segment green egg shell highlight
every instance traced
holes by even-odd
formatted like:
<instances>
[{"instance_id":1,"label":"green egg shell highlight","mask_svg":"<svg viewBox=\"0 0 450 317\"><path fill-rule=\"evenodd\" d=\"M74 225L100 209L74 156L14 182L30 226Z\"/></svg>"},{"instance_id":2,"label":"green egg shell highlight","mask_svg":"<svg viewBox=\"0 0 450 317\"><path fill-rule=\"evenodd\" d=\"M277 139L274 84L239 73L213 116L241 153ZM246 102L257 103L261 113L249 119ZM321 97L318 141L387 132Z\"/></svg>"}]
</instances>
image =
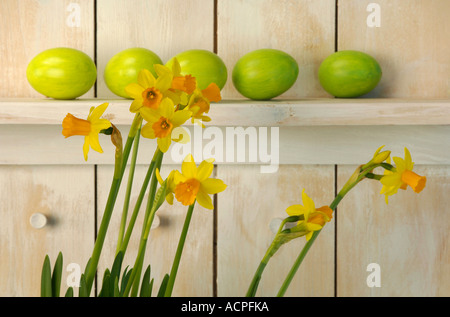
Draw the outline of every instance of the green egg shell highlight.
<instances>
[{"instance_id":1,"label":"green egg shell highlight","mask_svg":"<svg viewBox=\"0 0 450 317\"><path fill-rule=\"evenodd\" d=\"M44 51L35 56L29 63L26 71L26 75L29 83L35 90L44 95L56 99L74 99L84 94L90 90L96 81L97 73L96 67L92 59L85 53L75 49L69 48L52 48Z\"/></svg>"},{"instance_id":2,"label":"green egg shell highlight","mask_svg":"<svg viewBox=\"0 0 450 317\"><path fill-rule=\"evenodd\" d=\"M295 59L288 54L282 51L274 49L259 49L246 54L240 58L233 68L232 79L235 88L244 96L250 99L257 100L268 100L277 97L292 87L297 79L299 71L298 65Z\"/></svg>"},{"instance_id":3,"label":"green egg shell highlight","mask_svg":"<svg viewBox=\"0 0 450 317\"><path fill-rule=\"evenodd\" d=\"M330 94L336 97L345 98L354 98L368 93L375 88L381 79L382 75L382 71L380 65L374 58L367 54L362 52L350 50L337 52L327 57L321 64L319 68L318 75L321 86Z\"/></svg>"}]
</instances>

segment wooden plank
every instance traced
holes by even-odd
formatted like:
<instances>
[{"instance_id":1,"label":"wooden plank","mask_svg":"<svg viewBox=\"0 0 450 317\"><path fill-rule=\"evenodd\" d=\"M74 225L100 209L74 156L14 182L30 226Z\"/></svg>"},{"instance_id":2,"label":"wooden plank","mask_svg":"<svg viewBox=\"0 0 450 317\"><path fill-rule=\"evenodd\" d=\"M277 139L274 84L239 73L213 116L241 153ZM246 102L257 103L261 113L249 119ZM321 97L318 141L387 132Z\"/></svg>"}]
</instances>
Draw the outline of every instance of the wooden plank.
<instances>
[{"instance_id":1,"label":"wooden plank","mask_svg":"<svg viewBox=\"0 0 450 317\"><path fill-rule=\"evenodd\" d=\"M205 209L197 205L193 214L181 260L179 269L172 296L212 296L213 278L212 268L213 254L212 240L213 234L213 212ZM155 296L165 274L170 272L179 239L184 222L187 208L176 201L172 207L165 202L157 213L158 218L154 223L159 222L159 226L153 229L150 234L146 251L145 265L151 264L151 273L155 280L152 292ZM113 214L100 264L99 271L102 277L105 267L111 268L117 244L117 237L119 230L128 173L126 173ZM113 166L104 165L98 167L98 192L99 224L107 198L109 187L111 183L113 172ZM139 241L147 199L144 199L128 248L124 263L133 267L139 246ZM135 179L130 204L129 219L134 207L144 178L147 172L148 165L138 165L135 174ZM180 165L164 165L160 173L163 177L167 176L172 169L180 169Z\"/></svg>"},{"instance_id":2,"label":"wooden plank","mask_svg":"<svg viewBox=\"0 0 450 317\"><path fill-rule=\"evenodd\" d=\"M448 13L450 9L450 2L445 0L435 0L431 1L421 0L403 1L399 0L359 1L342 1L338 1L338 50L350 49L363 51L373 56L378 60L383 71L383 76L378 86L366 96L372 97L445 98L450 97L450 82L449 78L450 68L449 58L450 50L448 43L450 36L450 23L448 19ZM369 27L366 19L372 20L379 11L380 26ZM368 8L369 4L375 2L378 8Z\"/></svg>"},{"instance_id":3,"label":"wooden plank","mask_svg":"<svg viewBox=\"0 0 450 317\"><path fill-rule=\"evenodd\" d=\"M0 241L0 296L39 296L42 265L46 254L50 257L52 269L59 251L63 253L63 271L61 291L63 296L67 288L67 277L72 281L74 270L67 266L71 263L79 264L82 272L91 253L94 240L94 170L92 166L7 166L0 166L0 230L1 234ZM47 220L46 226L38 230L30 225L30 217L36 213L41 213L46 216Z\"/></svg>"},{"instance_id":4,"label":"wooden plank","mask_svg":"<svg viewBox=\"0 0 450 317\"><path fill-rule=\"evenodd\" d=\"M357 164L368 159L367 155L383 144L394 151L401 151L405 145L414 152L417 164L450 165L450 126L359 126L339 127L325 126L323 127L280 127L277 134L277 127L267 128L259 131L259 126L249 130L234 130L232 126L228 137L226 127L210 130L205 129L198 132L189 126L192 142L181 148L174 143L168 151L165 159L168 164L180 164L185 155L192 153L198 158L215 157L217 165L230 164L244 164L273 167L289 164ZM90 150L88 162L84 160L82 152L84 137L73 137L65 139L61 134L61 128L57 126L43 126L38 129L32 125L0 125L0 164L42 164L46 165L57 164L114 164L114 148L108 136L101 136L100 141L104 154ZM140 164L146 164L148 157L152 157L156 146L155 140L141 138L142 143L147 145L141 147L142 156L137 159ZM129 126L118 126L125 139ZM248 132L256 142L249 142ZM271 145L278 146L278 149L271 149ZM231 157L231 146L234 152ZM239 160L243 154L243 161Z\"/></svg>"},{"instance_id":5,"label":"wooden plank","mask_svg":"<svg viewBox=\"0 0 450 317\"><path fill-rule=\"evenodd\" d=\"M389 98L357 99L342 99L321 98L317 99L257 101L243 100L223 100L218 103L213 103L209 114L213 121L207 125L222 126L352 126L370 125L374 126L387 125L448 125L450 121L450 100L424 99L393 99ZM71 101L60 101L44 99L7 99L0 99L0 124L17 124L60 125L66 114L70 113L81 118L87 117L90 107L99 105L104 102L108 102L109 106L104 117L109 119L116 125L129 125L133 118L133 114L129 112L130 100L90 99Z\"/></svg>"},{"instance_id":6,"label":"wooden plank","mask_svg":"<svg viewBox=\"0 0 450 317\"><path fill-rule=\"evenodd\" d=\"M98 0L97 5L97 12L98 16L97 25L97 40L98 54L97 58L99 73L98 96L102 98L119 98L108 89L103 79L104 68L111 57L125 49L133 47L143 47L155 52L165 63L173 56L185 50L192 49L204 49L213 51L213 41L214 37L213 30L213 1L201 0L186 1L182 0L136 0L132 1L112 0Z\"/></svg>"},{"instance_id":7,"label":"wooden plank","mask_svg":"<svg viewBox=\"0 0 450 317\"><path fill-rule=\"evenodd\" d=\"M282 166L276 174L262 174L257 166L236 166L224 165L217 168L217 177L224 180L228 187L224 192L218 195L217 269L218 296L245 296L254 273L272 240L274 235L270 228L270 224L273 219L286 217L285 209L294 204L301 204L301 194L303 188L318 206L330 204L334 196L334 166L302 165ZM285 296L334 296L334 219L324 229L307 256ZM270 261L265 270L256 296L275 296L287 274L306 241L303 237L281 247Z\"/></svg>"},{"instance_id":8,"label":"wooden plank","mask_svg":"<svg viewBox=\"0 0 450 317\"><path fill-rule=\"evenodd\" d=\"M33 57L44 50L57 47L69 47L81 50L92 58L94 57L94 0L49 0L45 1L33 0L6 0L0 2L0 41L2 45L0 52L0 66L2 73L0 80L0 97L25 97L42 98L43 96L34 90L29 84L26 77L26 68ZM94 97L94 88L81 97Z\"/></svg>"},{"instance_id":9,"label":"wooden plank","mask_svg":"<svg viewBox=\"0 0 450 317\"><path fill-rule=\"evenodd\" d=\"M335 14L335 0L329 0L250 0L246 1L234 0L219 0L218 4L217 49L218 54L224 61L228 68L228 81L222 92L225 98L231 99L236 98L244 99L233 86L231 76L233 68L240 57L253 50L264 48L272 48L282 50L289 54L297 61L300 70L298 78L293 87L279 97L280 99L322 97L326 96L318 81L317 73L320 63L325 57L334 52Z\"/></svg>"},{"instance_id":10,"label":"wooden plank","mask_svg":"<svg viewBox=\"0 0 450 317\"><path fill-rule=\"evenodd\" d=\"M449 229L450 217L448 212L450 183L450 166L420 166L415 167L416 173L427 176L427 187L418 195L409 188L406 192L401 190L389 199L389 206L385 202L384 195L379 194L381 187L379 182L366 180L353 189L337 208L337 296L420 296L430 297L450 296L450 285L445 277L450 274ZM371 262L379 265L381 287L369 287L366 280L374 270L366 271ZM341 187L357 166L338 166L338 186ZM415 152L411 152L414 161Z\"/></svg>"}]
</instances>

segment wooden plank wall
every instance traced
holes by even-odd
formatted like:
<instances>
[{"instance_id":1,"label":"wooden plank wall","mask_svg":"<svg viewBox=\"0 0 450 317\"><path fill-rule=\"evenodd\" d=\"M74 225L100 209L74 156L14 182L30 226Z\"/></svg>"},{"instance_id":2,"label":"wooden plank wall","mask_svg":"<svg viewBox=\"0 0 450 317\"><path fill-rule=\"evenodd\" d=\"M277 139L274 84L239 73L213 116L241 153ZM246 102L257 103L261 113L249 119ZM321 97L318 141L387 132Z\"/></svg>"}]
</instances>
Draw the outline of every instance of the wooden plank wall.
<instances>
[{"instance_id":1,"label":"wooden plank wall","mask_svg":"<svg viewBox=\"0 0 450 317\"><path fill-rule=\"evenodd\" d=\"M97 61L98 83L83 98L115 98L102 81L103 70L110 57L125 48L139 46L153 50L165 61L178 52L193 48L202 48L216 52L228 65L229 79L223 91L223 98L240 99L231 82L232 66L240 56L254 49L268 47L284 50L296 58L300 67L299 79L291 90L282 95L279 99L329 98L319 85L316 76L321 60L336 50L355 49L364 50L379 60L384 72L382 82L368 97L413 98L450 98L450 24L447 19L450 3L446 0L375 0L196 0L192 1L174 0L1 0L0 5L0 97L41 97L27 83L24 70L32 57L46 48L68 46L82 50ZM353 190L339 206L337 215L314 246L286 296L450 296L450 286L444 279L450 272L450 254L448 198L450 187L450 166L419 166L419 171L429 177L429 185L422 194L400 193L386 206L376 183L366 183ZM229 185L227 191L217 196L217 209L213 212L196 209L183 258L191 260L182 262L174 295L193 296L243 296L256 267L273 236L268 224L275 218L283 217L285 208L299 202L303 187L319 206L330 203L336 190L345 182L356 166L327 164L282 165L276 174L262 174L257 166L227 164L216 166L215 174ZM67 263L79 261L83 265L90 254L95 235L95 205L98 209L97 222L105 203L112 170L111 166L69 165L0 166L0 281L2 296L38 296L41 259L47 251L55 258L58 251L63 249ZM159 227L152 233L155 243L150 246L147 260L152 263L156 277L160 280L169 268L184 218L184 208L161 209ZM274 296L304 241L298 240L282 249L271 262L261 283L258 296ZM379 263L383 280L380 288L369 288L366 283L369 263ZM43 212L56 222L40 231L29 226L28 218L34 212ZM381 10L381 27L368 27L369 3L377 3ZM109 236L101 266L110 265L115 246L116 236ZM73 10L79 10L80 24L72 23ZM116 211L110 230L118 226L119 215ZM97 183L97 202L92 192ZM130 257L138 246L132 245Z\"/></svg>"}]
</instances>

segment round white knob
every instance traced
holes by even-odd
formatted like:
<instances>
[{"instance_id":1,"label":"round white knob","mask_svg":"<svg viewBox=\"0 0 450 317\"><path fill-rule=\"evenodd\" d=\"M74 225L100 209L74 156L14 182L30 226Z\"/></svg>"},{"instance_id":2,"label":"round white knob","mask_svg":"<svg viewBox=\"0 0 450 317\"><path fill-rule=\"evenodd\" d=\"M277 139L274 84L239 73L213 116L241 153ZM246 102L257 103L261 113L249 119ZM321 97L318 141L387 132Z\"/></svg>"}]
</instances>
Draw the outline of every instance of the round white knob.
<instances>
[{"instance_id":1,"label":"round white knob","mask_svg":"<svg viewBox=\"0 0 450 317\"><path fill-rule=\"evenodd\" d=\"M44 214L40 213L33 213L30 218L30 223L32 227L36 229L40 229L44 227L47 223L47 218Z\"/></svg>"}]
</instances>

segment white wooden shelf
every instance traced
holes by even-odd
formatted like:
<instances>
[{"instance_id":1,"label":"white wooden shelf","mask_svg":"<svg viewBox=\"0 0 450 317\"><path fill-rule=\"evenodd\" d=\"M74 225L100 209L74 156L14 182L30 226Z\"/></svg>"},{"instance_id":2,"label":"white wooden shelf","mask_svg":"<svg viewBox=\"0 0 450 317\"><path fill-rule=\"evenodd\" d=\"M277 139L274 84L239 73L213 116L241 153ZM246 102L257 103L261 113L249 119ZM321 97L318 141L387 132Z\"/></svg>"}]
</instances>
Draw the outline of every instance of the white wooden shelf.
<instances>
[{"instance_id":1,"label":"white wooden shelf","mask_svg":"<svg viewBox=\"0 0 450 317\"><path fill-rule=\"evenodd\" d=\"M364 99L320 99L258 101L244 100L226 100L212 104L209 114L213 121L205 124L215 130L197 130L189 122L185 126L190 130L192 144L191 151L197 159L205 158L197 151L216 138L211 132L221 134L221 156L216 157L216 164L264 164L260 153L261 141L278 147L277 161L281 164L359 164L367 160L373 151L383 144L397 155L403 155L403 148L408 147L414 154L416 164L450 165L450 100ZM83 138L64 138L61 133L61 123L67 112L82 118L87 116L90 107L106 102L111 103L104 115L110 120L126 135L134 115L128 111L132 100L121 99L109 100L99 98L63 101L50 99L0 99L0 164L86 164L81 154ZM101 141L105 154L90 151L88 164L114 164L114 147L103 137ZM244 144L247 160L226 160L223 153L229 154L232 148L237 158L236 144L238 136L228 135L229 129L242 128L239 137ZM147 146L140 147L143 159L139 163L146 163L153 154L156 144L155 140L142 139ZM181 159L172 152L167 157L167 163L180 163ZM258 157L256 162L248 159L250 152ZM252 140L246 133L252 131L257 134ZM266 134L262 135L261 129L265 129ZM269 134L277 139L268 139Z\"/></svg>"},{"instance_id":2,"label":"white wooden shelf","mask_svg":"<svg viewBox=\"0 0 450 317\"><path fill-rule=\"evenodd\" d=\"M422 99L345 99L323 98L322 99L282 100L261 101L243 100L225 100L212 104L209 114L212 120L208 125L221 126L343 126L380 125L450 125L450 100ZM0 99L0 124L41 125L59 125L66 114L71 113L77 116L86 117L91 106L96 106L104 102L111 103L104 115L117 125L130 125L133 115L128 110L132 100L120 99L88 99L66 100L40 99Z\"/></svg>"}]
</instances>

